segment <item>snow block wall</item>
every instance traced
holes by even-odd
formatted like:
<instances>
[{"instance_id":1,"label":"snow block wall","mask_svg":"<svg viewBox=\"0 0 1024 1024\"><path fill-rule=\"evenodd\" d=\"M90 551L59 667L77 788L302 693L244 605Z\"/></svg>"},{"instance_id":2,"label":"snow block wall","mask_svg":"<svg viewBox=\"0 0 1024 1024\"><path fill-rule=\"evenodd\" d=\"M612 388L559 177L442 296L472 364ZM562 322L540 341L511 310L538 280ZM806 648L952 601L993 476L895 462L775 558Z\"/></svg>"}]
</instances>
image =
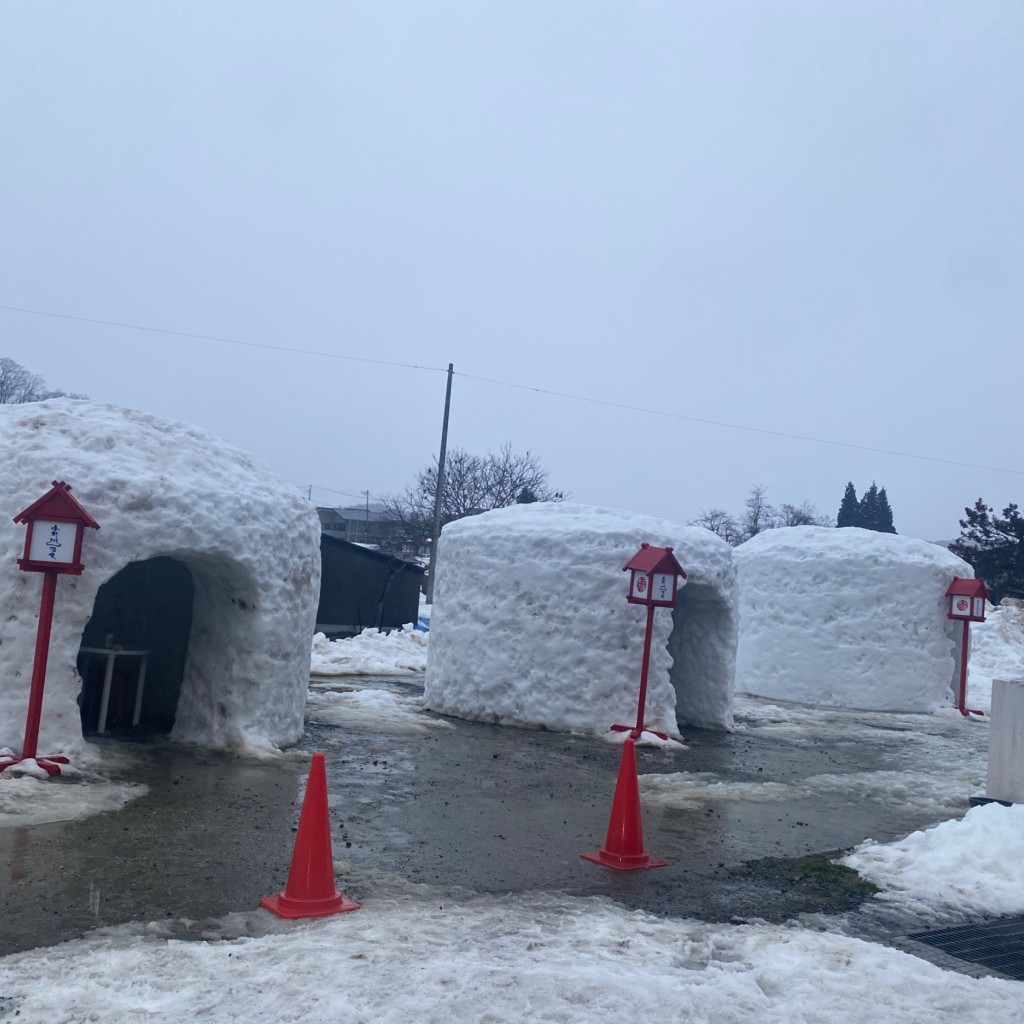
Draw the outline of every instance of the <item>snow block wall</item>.
<instances>
[{"instance_id":1,"label":"snow block wall","mask_svg":"<svg viewBox=\"0 0 1024 1024\"><path fill-rule=\"evenodd\" d=\"M535 503L490 512L449 523L440 538L425 686L427 707L463 718L563 731L604 732L614 723L635 723L646 616L646 609L626 602L628 575L621 568L643 543L671 547L689 577L676 610L655 610L645 721L649 727L677 735L677 722L713 728L731 728L737 616L736 580L732 549L710 532L628 512L566 503Z\"/></svg>"},{"instance_id":2,"label":"snow block wall","mask_svg":"<svg viewBox=\"0 0 1024 1024\"><path fill-rule=\"evenodd\" d=\"M962 626L947 619L945 592L955 576L973 578L973 567L944 548L921 540L855 528L840 529L805 526L765 531L735 549L740 591L740 636L737 655L737 690L754 695L829 707L927 713L951 702Z\"/></svg>"},{"instance_id":3,"label":"snow block wall","mask_svg":"<svg viewBox=\"0 0 1024 1024\"><path fill-rule=\"evenodd\" d=\"M134 411L82 401L54 400L0 408L0 562L0 746L21 750L32 667L42 579L40 573L20 571L16 560L23 555L26 528L11 519L62 479L101 528L84 532L82 576L59 576L39 740L39 753L74 753L84 746L78 698L83 686L75 662L99 587L129 564L162 556L180 561L190 572L194 586L191 628L172 738L210 747L252 751L296 743L301 739L320 575L318 515L294 488L240 450L198 429Z\"/></svg>"}]
</instances>

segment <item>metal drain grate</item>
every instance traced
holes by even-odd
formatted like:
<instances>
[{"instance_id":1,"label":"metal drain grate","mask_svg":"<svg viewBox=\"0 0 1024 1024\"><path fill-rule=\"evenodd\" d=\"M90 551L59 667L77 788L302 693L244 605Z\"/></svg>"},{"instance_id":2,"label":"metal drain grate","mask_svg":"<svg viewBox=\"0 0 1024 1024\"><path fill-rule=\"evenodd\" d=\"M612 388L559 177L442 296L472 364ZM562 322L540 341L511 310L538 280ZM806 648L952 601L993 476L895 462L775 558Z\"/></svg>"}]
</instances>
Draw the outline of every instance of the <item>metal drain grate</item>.
<instances>
[{"instance_id":1,"label":"metal drain grate","mask_svg":"<svg viewBox=\"0 0 1024 1024\"><path fill-rule=\"evenodd\" d=\"M958 927L915 933L908 938L936 948L952 957L993 970L1013 979L1024 981L1024 917L1015 917L984 925Z\"/></svg>"}]
</instances>

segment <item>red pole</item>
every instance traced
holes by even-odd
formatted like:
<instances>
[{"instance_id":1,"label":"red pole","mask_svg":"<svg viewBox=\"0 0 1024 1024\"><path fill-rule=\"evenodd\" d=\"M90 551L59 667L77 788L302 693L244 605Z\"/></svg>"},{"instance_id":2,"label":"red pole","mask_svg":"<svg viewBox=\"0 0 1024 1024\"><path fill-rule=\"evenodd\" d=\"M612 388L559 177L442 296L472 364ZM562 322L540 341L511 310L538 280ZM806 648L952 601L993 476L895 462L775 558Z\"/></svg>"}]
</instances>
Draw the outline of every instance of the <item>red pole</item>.
<instances>
[{"instance_id":1,"label":"red pole","mask_svg":"<svg viewBox=\"0 0 1024 1024\"><path fill-rule=\"evenodd\" d=\"M44 576L33 669L22 754L22 759L36 758L38 737L54 605L57 576L57 572L45 571Z\"/></svg>"},{"instance_id":2,"label":"red pole","mask_svg":"<svg viewBox=\"0 0 1024 1024\"><path fill-rule=\"evenodd\" d=\"M959 693L957 707L961 714L966 716L968 712L966 708L967 669L968 663L969 622L966 618L963 622L963 631L960 670Z\"/></svg>"},{"instance_id":3,"label":"red pole","mask_svg":"<svg viewBox=\"0 0 1024 1024\"><path fill-rule=\"evenodd\" d=\"M646 697L649 662L653 627L654 605L647 605L647 614L645 638L642 659L642 665L636 725L632 735L634 740L639 738L644 726Z\"/></svg>"}]
</instances>

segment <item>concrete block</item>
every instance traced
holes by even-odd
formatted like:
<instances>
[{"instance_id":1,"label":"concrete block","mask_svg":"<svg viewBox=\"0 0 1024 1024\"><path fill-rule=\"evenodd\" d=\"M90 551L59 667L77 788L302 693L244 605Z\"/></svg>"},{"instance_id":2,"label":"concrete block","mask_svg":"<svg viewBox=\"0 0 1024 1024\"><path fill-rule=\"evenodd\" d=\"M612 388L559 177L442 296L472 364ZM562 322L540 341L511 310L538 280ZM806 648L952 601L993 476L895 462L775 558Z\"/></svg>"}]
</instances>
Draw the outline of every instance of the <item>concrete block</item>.
<instances>
[{"instance_id":1,"label":"concrete block","mask_svg":"<svg viewBox=\"0 0 1024 1024\"><path fill-rule=\"evenodd\" d=\"M988 799L1024 804L1024 678L993 680L987 786Z\"/></svg>"}]
</instances>

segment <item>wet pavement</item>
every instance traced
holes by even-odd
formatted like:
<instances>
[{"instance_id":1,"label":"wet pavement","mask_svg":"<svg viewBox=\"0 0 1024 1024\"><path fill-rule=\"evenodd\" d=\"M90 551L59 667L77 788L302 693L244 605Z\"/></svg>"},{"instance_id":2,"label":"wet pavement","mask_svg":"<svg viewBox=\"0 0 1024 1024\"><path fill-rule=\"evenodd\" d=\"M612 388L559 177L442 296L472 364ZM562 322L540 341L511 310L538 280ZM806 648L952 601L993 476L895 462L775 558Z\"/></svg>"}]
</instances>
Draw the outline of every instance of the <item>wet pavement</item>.
<instances>
[{"instance_id":1,"label":"wet pavement","mask_svg":"<svg viewBox=\"0 0 1024 1024\"><path fill-rule=\"evenodd\" d=\"M309 722L303 748L326 753L334 856L339 865L339 886L347 897L365 902L396 889L431 901L470 892L504 893L537 890L604 896L654 913L722 921L756 918L779 921L804 913L843 911L861 898L805 872L800 858L850 848L867 838L888 841L953 814L903 796L889 800L856 785L809 793L798 784L812 777L889 771L914 776L923 755L956 758L959 722L939 723L922 741L903 717L879 717L847 737L841 723L828 729L750 728L727 734L687 730L688 751L637 748L639 773L708 772L725 781L793 784L793 797L783 800L704 800L687 807L647 807L644 812L645 848L670 864L657 870L617 873L579 858L603 843L621 750L601 740L452 720L455 728L399 735ZM0 829L0 877L4 878L0 955L75 937L92 928L132 921L207 920L257 909L259 898L282 890L287 876L307 759L257 763L159 741L145 744L102 738L102 745L117 755L111 777L147 784L149 792L121 809L76 821ZM417 692L398 680L359 680L359 685Z\"/></svg>"}]
</instances>

